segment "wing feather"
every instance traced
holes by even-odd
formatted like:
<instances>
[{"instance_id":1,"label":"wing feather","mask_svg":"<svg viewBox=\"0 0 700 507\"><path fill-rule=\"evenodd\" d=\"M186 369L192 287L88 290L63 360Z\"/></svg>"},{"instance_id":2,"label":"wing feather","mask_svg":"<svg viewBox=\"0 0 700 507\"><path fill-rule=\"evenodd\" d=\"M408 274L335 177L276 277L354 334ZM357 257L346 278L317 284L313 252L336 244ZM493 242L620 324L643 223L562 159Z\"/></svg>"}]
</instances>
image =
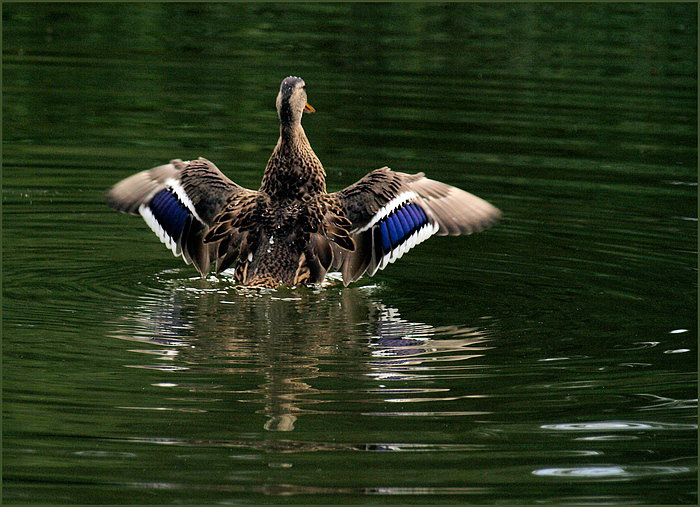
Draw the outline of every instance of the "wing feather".
<instances>
[{"instance_id":1,"label":"wing feather","mask_svg":"<svg viewBox=\"0 0 700 507\"><path fill-rule=\"evenodd\" d=\"M193 264L203 276L210 270L210 259L215 255L215 248L202 240L213 223L213 218L233 196L250 192L229 179L210 161L201 158L194 161L184 162L178 159L166 164L133 175L116 184L106 195L107 204L118 211L134 215L141 214L148 225L176 256L182 256L186 264Z\"/></svg>"},{"instance_id":2,"label":"wing feather","mask_svg":"<svg viewBox=\"0 0 700 507\"><path fill-rule=\"evenodd\" d=\"M341 257L333 262L341 272L345 285L357 280L365 273L372 276L415 246L434 234L443 235L471 234L490 226L502 215L498 209L486 201L461 189L427 178L421 173L410 175L392 171L387 166L372 172L354 184L334 194L338 198L351 224L351 236L356 246L355 251L341 250L335 254Z\"/></svg>"}]
</instances>

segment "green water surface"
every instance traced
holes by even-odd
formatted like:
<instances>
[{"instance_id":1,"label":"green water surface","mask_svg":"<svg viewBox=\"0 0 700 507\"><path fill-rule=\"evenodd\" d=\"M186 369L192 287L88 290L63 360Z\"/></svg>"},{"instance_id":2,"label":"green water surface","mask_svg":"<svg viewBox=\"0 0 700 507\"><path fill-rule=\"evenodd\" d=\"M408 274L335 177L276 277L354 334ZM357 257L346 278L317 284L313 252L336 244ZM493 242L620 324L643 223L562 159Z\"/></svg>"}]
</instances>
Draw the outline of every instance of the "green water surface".
<instances>
[{"instance_id":1,"label":"green water surface","mask_svg":"<svg viewBox=\"0 0 700 507\"><path fill-rule=\"evenodd\" d=\"M697 504L697 5L692 3L538 4L179 3L139 4L4 3L3 8L3 315L3 503L97 503L478 503ZM226 274L202 279L158 241L142 220L108 210L103 199L109 187L126 176L176 158L208 157L238 184L256 189L279 132L274 100L281 80L290 74L303 77L316 114L304 116L304 129L327 171L329 191L339 190L380 166L428 176L475 193L500 208L505 216L496 227L474 236L431 238L376 275L353 284L263 291L240 288Z\"/></svg>"}]
</instances>

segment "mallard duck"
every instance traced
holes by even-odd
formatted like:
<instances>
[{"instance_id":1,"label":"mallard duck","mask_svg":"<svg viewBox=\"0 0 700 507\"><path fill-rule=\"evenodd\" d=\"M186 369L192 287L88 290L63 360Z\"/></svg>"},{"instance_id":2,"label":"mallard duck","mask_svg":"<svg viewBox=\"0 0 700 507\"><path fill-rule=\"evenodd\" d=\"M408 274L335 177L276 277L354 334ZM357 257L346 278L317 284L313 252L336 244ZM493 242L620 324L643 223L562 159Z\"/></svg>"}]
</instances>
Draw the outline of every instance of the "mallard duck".
<instances>
[{"instance_id":1,"label":"mallard duck","mask_svg":"<svg viewBox=\"0 0 700 507\"><path fill-rule=\"evenodd\" d=\"M280 122L280 137L266 167L259 190L249 190L233 182L211 162L203 158L191 161L173 160L168 164L138 173L116 184L108 193L107 202L114 209L134 215L139 214L172 252L194 266L203 277L208 273L214 261L217 274L235 264L234 278L245 286L273 287L320 283L329 271L340 271L345 286L365 275L373 275L431 236L469 234L491 225L501 215L498 209L480 198L455 187L426 178L423 173L409 175L384 167L374 170L352 185L336 193L327 193L325 169L312 149L301 124L302 114L315 112L307 102L305 81L291 75L282 81L276 104Z\"/></svg>"}]
</instances>

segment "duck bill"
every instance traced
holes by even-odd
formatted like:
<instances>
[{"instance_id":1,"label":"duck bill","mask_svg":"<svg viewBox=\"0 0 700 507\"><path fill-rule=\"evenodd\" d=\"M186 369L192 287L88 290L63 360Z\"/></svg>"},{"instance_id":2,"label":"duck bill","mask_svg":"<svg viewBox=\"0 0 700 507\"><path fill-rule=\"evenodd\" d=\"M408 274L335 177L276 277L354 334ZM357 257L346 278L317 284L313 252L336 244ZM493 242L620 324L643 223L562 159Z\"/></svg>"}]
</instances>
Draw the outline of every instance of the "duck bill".
<instances>
[{"instance_id":1,"label":"duck bill","mask_svg":"<svg viewBox=\"0 0 700 507\"><path fill-rule=\"evenodd\" d=\"M303 111L305 113L314 113L315 111L315 110L310 104L306 103L304 108Z\"/></svg>"}]
</instances>

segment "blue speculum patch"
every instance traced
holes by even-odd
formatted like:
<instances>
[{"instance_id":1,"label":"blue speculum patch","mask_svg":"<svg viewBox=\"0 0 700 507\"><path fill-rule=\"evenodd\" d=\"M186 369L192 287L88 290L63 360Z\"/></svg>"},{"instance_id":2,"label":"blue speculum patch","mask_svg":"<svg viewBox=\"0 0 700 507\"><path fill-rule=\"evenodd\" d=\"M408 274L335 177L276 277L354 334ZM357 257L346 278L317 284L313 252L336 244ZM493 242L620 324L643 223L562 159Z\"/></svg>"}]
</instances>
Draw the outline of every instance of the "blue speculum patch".
<instances>
[{"instance_id":1,"label":"blue speculum patch","mask_svg":"<svg viewBox=\"0 0 700 507\"><path fill-rule=\"evenodd\" d=\"M401 238L403 237L403 232L400 227L394 213L392 213L387 217L386 221L390 236L391 242L391 246L396 246Z\"/></svg>"},{"instance_id":2,"label":"blue speculum patch","mask_svg":"<svg viewBox=\"0 0 700 507\"><path fill-rule=\"evenodd\" d=\"M417 204L409 203L397 209L382 220L379 224L381 235L383 253L385 253L396 247L412 235L419 229L429 221L424 211Z\"/></svg>"},{"instance_id":3,"label":"blue speculum patch","mask_svg":"<svg viewBox=\"0 0 700 507\"><path fill-rule=\"evenodd\" d=\"M189 212L173 193L168 189L163 189L154 196L149 205L149 207L157 221L169 236L175 240L178 240L183 229Z\"/></svg>"}]
</instances>

